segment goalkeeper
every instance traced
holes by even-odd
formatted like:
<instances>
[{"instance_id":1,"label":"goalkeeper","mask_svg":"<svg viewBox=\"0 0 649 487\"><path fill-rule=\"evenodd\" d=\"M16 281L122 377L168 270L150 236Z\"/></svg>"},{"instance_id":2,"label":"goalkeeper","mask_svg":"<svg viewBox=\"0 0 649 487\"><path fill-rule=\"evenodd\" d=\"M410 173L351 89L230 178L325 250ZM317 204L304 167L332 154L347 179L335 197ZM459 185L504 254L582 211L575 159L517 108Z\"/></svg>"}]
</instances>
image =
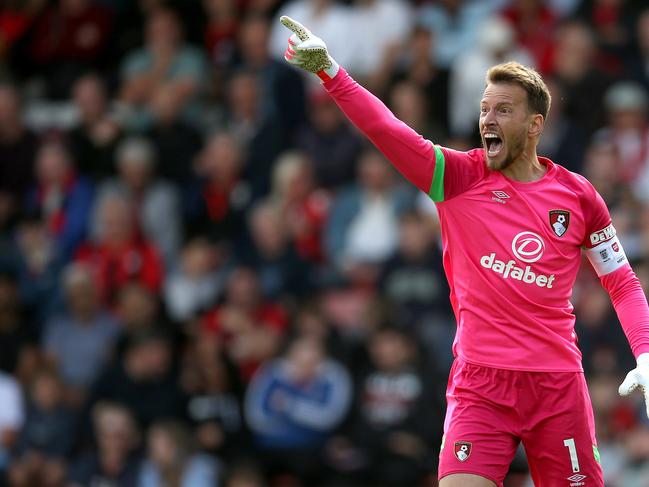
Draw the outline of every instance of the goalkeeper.
<instances>
[{"instance_id":1,"label":"goalkeeper","mask_svg":"<svg viewBox=\"0 0 649 487\"><path fill-rule=\"evenodd\" d=\"M329 56L324 42L296 21L284 16L280 21L292 31L285 57L288 62L319 76L325 89L351 121L378 147L403 175L437 204L442 229L443 261L457 323L453 352L455 357L447 388L447 409L438 472L441 487L501 486L519 442L524 444L535 486L604 486L595 435L593 415L574 329L575 316L569 300L584 251L610 296L637 363L618 390L624 396L639 386L649 396L649 309L639 281L629 265L603 199L586 179L535 153L550 106L550 93L536 71L516 63L501 64L488 69L479 120L482 148L461 152L432 144L396 118L378 99L358 84Z\"/></svg>"}]
</instances>

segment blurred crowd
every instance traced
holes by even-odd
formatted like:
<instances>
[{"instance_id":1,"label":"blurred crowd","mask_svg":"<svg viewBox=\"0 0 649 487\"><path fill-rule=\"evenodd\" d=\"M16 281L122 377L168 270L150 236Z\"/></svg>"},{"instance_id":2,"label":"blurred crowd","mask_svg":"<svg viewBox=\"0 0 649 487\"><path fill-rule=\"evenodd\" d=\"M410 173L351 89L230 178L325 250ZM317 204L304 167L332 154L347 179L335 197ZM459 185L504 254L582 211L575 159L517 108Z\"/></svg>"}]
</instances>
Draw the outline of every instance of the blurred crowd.
<instances>
[{"instance_id":1,"label":"blurred crowd","mask_svg":"<svg viewBox=\"0 0 649 487\"><path fill-rule=\"evenodd\" d=\"M0 12L0 485L51 487L190 487L403 486L434 485L455 326L441 261L440 232L434 204L403 180L345 119L314 78L295 70L282 60L288 33L278 21L280 13L297 18L327 42L332 56L400 118L430 140L460 150L478 146L477 115L487 67L512 58L539 69L554 95L539 153L589 178L609 205L619 235L645 290L649 289L649 7L644 0L289 0L2 0ZM584 263L573 295L578 335L595 410L600 453L608 487L649 487L649 426L640 394L624 400L617 397L617 385L634 361L610 303L589 265ZM524 456L513 464L508 485L527 485Z\"/></svg>"}]
</instances>

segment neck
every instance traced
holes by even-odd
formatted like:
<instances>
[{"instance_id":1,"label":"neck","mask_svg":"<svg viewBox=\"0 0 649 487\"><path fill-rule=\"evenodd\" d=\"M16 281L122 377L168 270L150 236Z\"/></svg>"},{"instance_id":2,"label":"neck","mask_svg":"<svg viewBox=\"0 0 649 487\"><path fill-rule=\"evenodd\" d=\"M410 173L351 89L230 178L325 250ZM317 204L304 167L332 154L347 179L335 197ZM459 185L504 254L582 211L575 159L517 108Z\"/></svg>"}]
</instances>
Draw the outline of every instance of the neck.
<instances>
[{"instance_id":1,"label":"neck","mask_svg":"<svg viewBox=\"0 0 649 487\"><path fill-rule=\"evenodd\" d=\"M504 175L510 179L521 182L533 182L542 178L547 171L547 167L540 162L536 153L536 149L534 148L529 152L527 151L522 154L510 165L501 171Z\"/></svg>"}]
</instances>

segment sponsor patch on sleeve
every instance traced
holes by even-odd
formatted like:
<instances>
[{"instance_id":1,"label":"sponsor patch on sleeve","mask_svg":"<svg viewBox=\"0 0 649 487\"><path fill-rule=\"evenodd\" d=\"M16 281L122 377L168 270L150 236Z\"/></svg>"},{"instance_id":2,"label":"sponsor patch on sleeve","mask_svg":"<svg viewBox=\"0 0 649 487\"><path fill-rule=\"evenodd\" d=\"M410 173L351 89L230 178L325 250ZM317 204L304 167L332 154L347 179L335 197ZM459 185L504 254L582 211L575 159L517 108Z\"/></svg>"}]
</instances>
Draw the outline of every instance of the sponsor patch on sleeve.
<instances>
[{"instance_id":1,"label":"sponsor patch on sleeve","mask_svg":"<svg viewBox=\"0 0 649 487\"><path fill-rule=\"evenodd\" d=\"M611 239L616 236L616 231L611 222L607 227L606 227L598 231L591 233L589 239L591 247Z\"/></svg>"},{"instance_id":2,"label":"sponsor patch on sleeve","mask_svg":"<svg viewBox=\"0 0 649 487\"><path fill-rule=\"evenodd\" d=\"M626 255L618 238L613 233L613 237L601 242L592 248L586 250L586 254L598 276L602 276L611 273L624 265L627 261ZM593 236L595 233L591 235L591 242Z\"/></svg>"}]
</instances>

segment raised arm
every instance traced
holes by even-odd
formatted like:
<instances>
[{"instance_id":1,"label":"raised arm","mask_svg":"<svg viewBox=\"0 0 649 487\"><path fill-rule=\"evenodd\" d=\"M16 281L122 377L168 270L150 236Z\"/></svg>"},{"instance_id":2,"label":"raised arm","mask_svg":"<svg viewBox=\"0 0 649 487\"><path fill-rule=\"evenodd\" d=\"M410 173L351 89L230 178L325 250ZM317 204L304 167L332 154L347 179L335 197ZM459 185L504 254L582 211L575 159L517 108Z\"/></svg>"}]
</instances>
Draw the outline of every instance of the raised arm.
<instances>
[{"instance_id":1,"label":"raised arm","mask_svg":"<svg viewBox=\"0 0 649 487\"><path fill-rule=\"evenodd\" d=\"M444 180L443 173L444 155L441 148L435 146L393 115L391 111L376 97L352 79L329 55L324 41L311 33L308 29L289 17L284 16L279 20L294 33L289 38L285 59L290 63L315 74L322 80L325 88L350 120L393 164L409 181L437 201L442 201ZM435 178L436 160L442 166Z\"/></svg>"}]
</instances>

